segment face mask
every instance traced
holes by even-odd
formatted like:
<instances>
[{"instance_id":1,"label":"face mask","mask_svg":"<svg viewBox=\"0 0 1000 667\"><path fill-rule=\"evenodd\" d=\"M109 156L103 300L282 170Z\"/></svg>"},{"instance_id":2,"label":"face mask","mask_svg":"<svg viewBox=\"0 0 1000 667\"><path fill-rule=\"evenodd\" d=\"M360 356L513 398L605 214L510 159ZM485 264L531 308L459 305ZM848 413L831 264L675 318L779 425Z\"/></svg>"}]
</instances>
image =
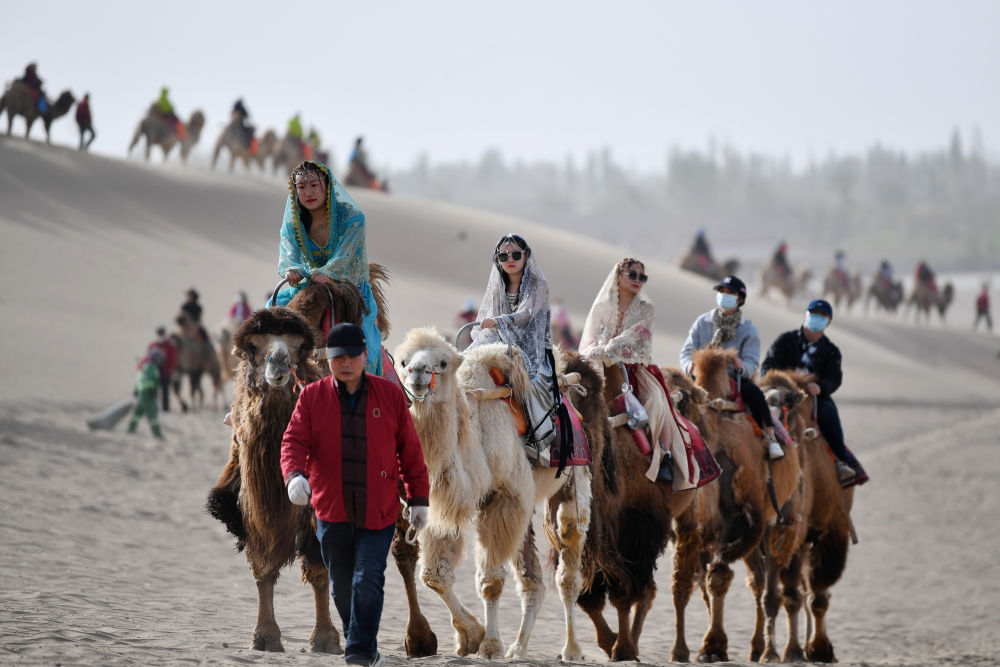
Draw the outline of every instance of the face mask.
<instances>
[{"instance_id":1,"label":"face mask","mask_svg":"<svg viewBox=\"0 0 1000 667\"><path fill-rule=\"evenodd\" d=\"M716 301L718 306L723 310L731 310L737 307L738 303L738 297L735 295L724 293L720 291L716 293Z\"/></svg>"},{"instance_id":2,"label":"face mask","mask_svg":"<svg viewBox=\"0 0 1000 667\"><path fill-rule=\"evenodd\" d=\"M821 314L815 313L808 313L805 324L807 329L815 333L821 332L825 329L829 322L828 318Z\"/></svg>"}]
</instances>

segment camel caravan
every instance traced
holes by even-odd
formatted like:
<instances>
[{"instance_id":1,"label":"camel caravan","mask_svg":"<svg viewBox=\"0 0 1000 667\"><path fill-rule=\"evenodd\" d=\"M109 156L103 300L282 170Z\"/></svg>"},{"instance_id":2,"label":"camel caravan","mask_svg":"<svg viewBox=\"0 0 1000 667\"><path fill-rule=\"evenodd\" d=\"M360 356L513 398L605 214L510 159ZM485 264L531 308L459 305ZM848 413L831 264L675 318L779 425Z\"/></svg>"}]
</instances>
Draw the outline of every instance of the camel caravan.
<instances>
[{"instance_id":1,"label":"camel caravan","mask_svg":"<svg viewBox=\"0 0 1000 667\"><path fill-rule=\"evenodd\" d=\"M759 428L741 408L728 376L733 354L711 346L695 353L695 381L676 368L661 368L674 407L696 430L719 465L719 477L705 485L675 492L672 483L647 479L650 458L618 401L627 380L620 365L597 367L573 350L557 350L555 371L565 404L575 413L559 429L575 424L570 440L558 436L547 457L531 456L524 420L529 383L519 348L500 342L461 350L431 327L410 330L395 350L393 367L408 398L430 483L428 523L415 536L404 508L397 517L391 550L406 591L409 612L403 638L407 657L435 655L439 641L418 603L417 580L440 597L451 616L454 654L491 660L527 658L540 652L529 643L548 586L531 519L539 508L565 624L560 660L584 661L574 610L578 605L594 624L597 645L611 661L640 660L639 639L657 590L656 562L670 543L675 547L670 585L676 617L672 661L692 660L686 640L685 610L695 586L702 589L710 624L696 653L698 661L730 661L723 611L736 560L744 561L758 609L748 659L836 661L825 621L830 589L842 575L852 537L850 514L854 490L841 488L829 448L814 425L807 376L774 371L760 380L771 407L795 440L783 458L770 461ZM290 504L279 462L282 438L302 387L331 373L321 356L324 324L334 321L360 323L365 307L361 291L351 283L334 281L303 287L287 305L254 311L232 336L235 371L228 460L208 497L207 510L231 532L257 583L258 613L249 644L262 652L284 650L272 598L281 571L296 559L313 592L315 623L309 641L312 652L343 653L342 639L330 613L330 591L311 506ZM520 629L509 645L500 637L499 598L513 570L521 603ZM385 268L369 265L382 336L388 335ZM475 544L475 578L462 582L455 573L470 544ZM776 645L775 618L783 606L790 634L781 655ZM462 603L460 592L474 586L482 603L482 616ZM608 601L618 617L613 628L603 616ZM805 633L798 628L804 599L807 622Z\"/></svg>"}]
</instances>

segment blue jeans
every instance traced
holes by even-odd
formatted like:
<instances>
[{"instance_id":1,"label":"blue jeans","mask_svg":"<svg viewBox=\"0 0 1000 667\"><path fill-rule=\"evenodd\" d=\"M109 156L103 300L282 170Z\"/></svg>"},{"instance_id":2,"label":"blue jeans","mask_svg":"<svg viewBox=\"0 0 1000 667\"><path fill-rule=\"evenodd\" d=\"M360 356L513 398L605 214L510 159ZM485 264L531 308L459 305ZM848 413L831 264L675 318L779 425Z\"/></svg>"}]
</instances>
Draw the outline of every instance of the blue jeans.
<instances>
[{"instance_id":1,"label":"blue jeans","mask_svg":"<svg viewBox=\"0 0 1000 667\"><path fill-rule=\"evenodd\" d=\"M383 609L384 593L384 573L395 528L395 523L381 530L370 530L358 527L351 523L330 523L317 519L316 537L320 543L322 559L328 570L332 597L342 622L342 629L345 640L345 660L355 656L374 659L377 649L377 634Z\"/></svg>"}]
</instances>

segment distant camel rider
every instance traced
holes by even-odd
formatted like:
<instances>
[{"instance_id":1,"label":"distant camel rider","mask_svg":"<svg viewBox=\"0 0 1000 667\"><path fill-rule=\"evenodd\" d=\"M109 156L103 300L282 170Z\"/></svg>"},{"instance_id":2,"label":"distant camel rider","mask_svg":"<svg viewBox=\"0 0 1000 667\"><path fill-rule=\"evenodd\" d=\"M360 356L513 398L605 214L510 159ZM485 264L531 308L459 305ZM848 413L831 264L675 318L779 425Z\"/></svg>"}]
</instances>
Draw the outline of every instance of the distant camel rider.
<instances>
[{"instance_id":1,"label":"distant camel rider","mask_svg":"<svg viewBox=\"0 0 1000 667\"><path fill-rule=\"evenodd\" d=\"M786 254L787 252L787 244L782 241L779 244L772 258L772 263L779 272L782 278L787 280L791 273L791 269L788 263Z\"/></svg>"},{"instance_id":2,"label":"distant camel rider","mask_svg":"<svg viewBox=\"0 0 1000 667\"><path fill-rule=\"evenodd\" d=\"M839 281L846 287L849 283L849 279L847 271L844 265L844 260L847 254L842 250L838 249L835 253L835 272Z\"/></svg>"},{"instance_id":3,"label":"distant camel rider","mask_svg":"<svg viewBox=\"0 0 1000 667\"><path fill-rule=\"evenodd\" d=\"M893 281L894 277L891 265L887 259L883 259L881 262L878 275L885 288L891 288L893 285Z\"/></svg>"},{"instance_id":4,"label":"distant camel rider","mask_svg":"<svg viewBox=\"0 0 1000 667\"><path fill-rule=\"evenodd\" d=\"M704 228L700 227L698 229L690 251L701 269L705 270L714 264L712 257L710 248L706 238L706 232Z\"/></svg>"},{"instance_id":5,"label":"distant camel rider","mask_svg":"<svg viewBox=\"0 0 1000 667\"><path fill-rule=\"evenodd\" d=\"M354 147L350 156L350 164L356 166L369 182L375 178L368 166L368 160L367 153L363 145L363 136L357 136Z\"/></svg>"},{"instance_id":6,"label":"distant camel rider","mask_svg":"<svg viewBox=\"0 0 1000 667\"><path fill-rule=\"evenodd\" d=\"M80 136L80 143L79 150L86 150L96 137L96 134L93 129L90 107L89 92L84 94L83 99L78 102L75 117L78 125ZM88 131L90 134L90 139L85 141L85 136Z\"/></svg>"},{"instance_id":7,"label":"distant camel rider","mask_svg":"<svg viewBox=\"0 0 1000 667\"><path fill-rule=\"evenodd\" d=\"M231 114L232 118L240 122L240 126L244 134L245 139L251 148L251 154L256 154L256 150L255 127L248 122L249 114L243 102L242 98L238 98L234 104Z\"/></svg>"},{"instance_id":8,"label":"distant camel rider","mask_svg":"<svg viewBox=\"0 0 1000 667\"><path fill-rule=\"evenodd\" d=\"M321 144L321 139L319 133L315 127L310 127L307 137L307 140L314 152L318 152L320 148Z\"/></svg>"},{"instance_id":9,"label":"distant camel rider","mask_svg":"<svg viewBox=\"0 0 1000 667\"><path fill-rule=\"evenodd\" d=\"M303 135L303 131L299 114L297 113L288 121L288 134L297 140L301 142Z\"/></svg>"},{"instance_id":10,"label":"distant camel rider","mask_svg":"<svg viewBox=\"0 0 1000 667\"><path fill-rule=\"evenodd\" d=\"M28 87L33 97L39 111L43 113L47 110L47 105L44 94L42 90L42 82L37 73L37 65L34 61L26 66L24 74L19 80Z\"/></svg>"},{"instance_id":11,"label":"distant camel rider","mask_svg":"<svg viewBox=\"0 0 1000 667\"><path fill-rule=\"evenodd\" d=\"M208 335L201 323L202 310L202 306L199 301L199 294L193 287L186 292L186 299L181 305L180 309L196 326L203 343L208 341Z\"/></svg>"},{"instance_id":12,"label":"distant camel rider","mask_svg":"<svg viewBox=\"0 0 1000 667\"><path fill-rule=\"evenodd\" d=\"M186 132L183 124L174 111L174 107L169 98L169 88L164 85L161 89L159 97L155 104L157 111L167 120L173 123L179 138L184 138Z\"/></svg>"},{"instance_id":13,"label":"distant camel rider","mask_svg":"<svg viewBox=\"0 0 1000 667\"><path fill-rule=\"evenodd\" d=\"M923 284L932 292L936 293L937 290L934 272L925 261L921 260L918 264L915 274L916 280L918 284Z\"/></svg>"}]
</instances>

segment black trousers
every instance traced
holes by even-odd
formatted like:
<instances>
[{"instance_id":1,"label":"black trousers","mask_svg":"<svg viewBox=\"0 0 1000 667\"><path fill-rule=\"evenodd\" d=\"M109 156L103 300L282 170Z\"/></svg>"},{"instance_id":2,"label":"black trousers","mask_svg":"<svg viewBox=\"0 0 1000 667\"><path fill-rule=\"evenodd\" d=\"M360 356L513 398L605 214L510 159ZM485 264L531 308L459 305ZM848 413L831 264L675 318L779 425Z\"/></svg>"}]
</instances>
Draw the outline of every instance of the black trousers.
<instances>
[{"instance_id":1,"label":"black trousers","mask_svg":"<svg viewBox=\"0 0 1000 667\"><path fill-rule=\"evenodd\" d=\"M740 393L744 403L754 419L761 428L773 428L773 423L771 413L765 397L761 389L751 380L744 377L740 379Z\"/></svg>"}]
</instances>

